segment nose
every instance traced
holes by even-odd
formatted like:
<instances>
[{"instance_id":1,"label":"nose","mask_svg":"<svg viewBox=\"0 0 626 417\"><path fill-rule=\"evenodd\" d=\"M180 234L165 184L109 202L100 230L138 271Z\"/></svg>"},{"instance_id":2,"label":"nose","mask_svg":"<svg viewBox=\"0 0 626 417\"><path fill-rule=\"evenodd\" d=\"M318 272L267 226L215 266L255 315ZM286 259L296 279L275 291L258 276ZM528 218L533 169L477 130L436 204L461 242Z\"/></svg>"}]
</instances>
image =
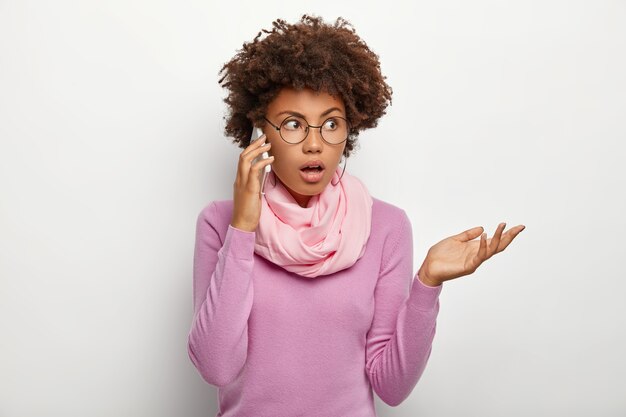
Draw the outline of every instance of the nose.
<instances>
[{"instance_id":1,"label":"nose","mask_svg":"<svg viewBox=\"0 0 626 417\"><path fill-rule=\"evenodd\" d=\"M321 132L319 128L309 128L308 134L303 143L303 152L321 152L324 145L324 142L321 136Z\"/></svg>"}]
</instances>

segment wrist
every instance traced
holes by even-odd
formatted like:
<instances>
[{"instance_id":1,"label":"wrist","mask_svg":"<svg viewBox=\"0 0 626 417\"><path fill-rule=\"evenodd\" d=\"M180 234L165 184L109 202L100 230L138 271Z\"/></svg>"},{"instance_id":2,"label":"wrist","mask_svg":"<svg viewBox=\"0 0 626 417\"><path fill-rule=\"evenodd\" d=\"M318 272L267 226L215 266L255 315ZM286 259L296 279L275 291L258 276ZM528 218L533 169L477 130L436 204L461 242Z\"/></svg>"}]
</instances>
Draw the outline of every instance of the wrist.
<instances>
[{"instance_id":1,"label":"wrist","mask_svg":"<svg viewBox=\"0 0 626 417\"><path fill-rule=\"evenodd\" d=\"M428 275L424 270L420 268L418 272L418 278L424 285L434 287L441 285L441 283L436 280L435 280L428 276Z\"/></svg>"},{"instance_id":2,"label":"wrist","mask_svg":"<svg viewBox=\"0 0 626 417\"><path fill-rule=\"evenodd\" d=\"M240 224L236 222L231 222L230 224L232 227L237 229L240 230L248 232L255 232L256 228L254 228Z\"/></svg>"}]
</instances>

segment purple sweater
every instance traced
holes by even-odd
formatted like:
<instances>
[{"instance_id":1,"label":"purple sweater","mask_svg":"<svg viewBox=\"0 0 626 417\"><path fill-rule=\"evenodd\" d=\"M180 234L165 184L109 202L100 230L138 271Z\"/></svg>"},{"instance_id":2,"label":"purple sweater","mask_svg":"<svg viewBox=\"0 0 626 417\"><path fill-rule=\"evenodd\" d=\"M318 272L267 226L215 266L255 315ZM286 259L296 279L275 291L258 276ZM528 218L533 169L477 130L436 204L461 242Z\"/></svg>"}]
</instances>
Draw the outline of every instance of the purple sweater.
<instances>
[{"instance_id":1,"label":"purple sweater","mask_svg":"<svg viewBox=\"0 0 626 417\"><path fill-rule=\"evenodd\" d=\"M372 388L387 405L396 406L408 397L422 375L430 355L435 331L442 285L435 287L425 285L413 271L413 244L411 223L404 210L373 197L371 233L363 256L351 267L330 275L308 278L292 273L254 253L255 233L241 230L230 225L233 208L233 200L213 201L201 211L197 219L193 275L194 315L188 337L188 355L203 379L218 388L219 411L216 417L306 417L311 416L376 417Z\"/></svg>"}]
</instances>

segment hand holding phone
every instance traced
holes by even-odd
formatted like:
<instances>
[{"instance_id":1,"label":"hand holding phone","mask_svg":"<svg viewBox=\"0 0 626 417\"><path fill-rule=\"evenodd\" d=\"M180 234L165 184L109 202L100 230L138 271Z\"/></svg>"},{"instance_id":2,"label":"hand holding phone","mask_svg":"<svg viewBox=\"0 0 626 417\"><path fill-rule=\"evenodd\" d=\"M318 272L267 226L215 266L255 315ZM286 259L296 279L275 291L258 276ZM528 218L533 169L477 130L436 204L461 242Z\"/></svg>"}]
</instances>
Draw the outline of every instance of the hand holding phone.
<instances>
[{"instance_id":1,"label":"hand holding phone","mask_svg":"<svg viewBox=\"0 0 626 417\"><path fill-rule=\"evenodd\" d=\"M261 194L264 195L264 187L266 179L268 174L271 170L271 165L266 165L261 174L260 185ZM262 130L256 126L253 131L250 141L252 143L263 135ZM266 159L269 157L268 152L263 152L262 155L254 159L251 164L253 164L262 159Z\"/></svg>"},{"instance_id":2,"label":"hand holding phone","mask_svg":"<svg viewBox=\"0 0 626 417\"><path fill-rule=\"evenodd\" d=\"M247 231L252 232L257 228L260 218L261 213L263 188L266 176L271 171L269 166L274 160L274 156L269 156L267 151L271 149L271 143L259 143L266 140L257 141L262 135L262 131L253 129L251 143L241 152L237 168L237 173L235 181L233 185L233 212L231 220L231 225L236 228ZM258 182L260 179L260 187Z\"/></svg>"}]
</instances>

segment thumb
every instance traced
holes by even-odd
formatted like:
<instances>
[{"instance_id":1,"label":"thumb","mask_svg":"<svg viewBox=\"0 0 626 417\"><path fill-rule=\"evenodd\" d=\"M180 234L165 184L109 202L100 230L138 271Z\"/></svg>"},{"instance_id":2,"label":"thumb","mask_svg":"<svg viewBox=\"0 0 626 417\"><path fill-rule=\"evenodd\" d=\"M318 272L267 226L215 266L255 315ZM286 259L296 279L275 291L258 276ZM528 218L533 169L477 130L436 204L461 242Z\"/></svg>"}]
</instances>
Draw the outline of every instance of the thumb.
<instances>
[{"instance_id":1,"label":"thumb","mask_svg":"<svg viewBox=\"0 0 626 417\"><path fill-rule=\"evenodd\" d=\"M467 230L454 236L453 237L463 242L465 242L473 239L479 236L484 230L483 226L478 226Z\"/></svg>"}]
</instances>

